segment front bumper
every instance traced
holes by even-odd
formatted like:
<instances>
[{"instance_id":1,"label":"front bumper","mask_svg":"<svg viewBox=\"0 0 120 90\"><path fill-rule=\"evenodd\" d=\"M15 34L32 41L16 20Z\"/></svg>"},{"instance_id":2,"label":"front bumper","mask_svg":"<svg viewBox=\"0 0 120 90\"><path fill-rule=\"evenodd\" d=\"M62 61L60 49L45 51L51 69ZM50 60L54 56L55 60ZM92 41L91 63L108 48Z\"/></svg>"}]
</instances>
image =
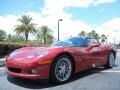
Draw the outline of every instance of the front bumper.
<instances>
[{"instance_id":1,"label":"front bumper","mask_svg":"<svg viewBox=\"0 0 120 90\"><path fill-rule=\"evenodd\" d=\"M6 72L7 70L8 75L11 75L24 78L31 79L47 79L48 77L48 75L40 74L30 74L22 73L18 73L10 72L7 68Z\"/></svg>"},{"instance_id":2,"label":"front bumper","mask_svg":"<svg viewBox=\"0 0 120 90\"><path fill-rule=\"evenodd\" d=\"M8 63L6 63L6 70L9 75L13 75L14 76L26 78L31 79L48 79L49 77L51 63L50 62L48 63L43 63L43 62L36 64L34 62L34 66L33 64L28 65L30 64L21 64L10 62ZM36 70L38 72L34 74L29 72L32 70ZM8 68L13 68L13 70L12 70Z\"/></svg>"},{"instance_id":3,"label":"front bumper","mask_svg":"<svg viewBox=\"0 0 120 90\"><path fill-rule=\"evenodd\" d=\"M40 66L33 69L36 70L38 73L34 74L28 72L31 70L32 70L32 68L27 69L25 68L26 69L23 68L22 67L20 72L16 71L14 71L7 68L9 67L6 67L6 72L7 70L8 75L13 75L14 76L26 78L31 79L48 79L49 77L50 68L49 65L42 65L40 68ZM12 68L14 68L13 66Z\"/></svg>"},{"instance_id":4,"label":"front bumper","mask_svg":"<svg viewBox=\"0 0 120 90\"><path fill-rule=\"evenodd\" d=\"M48 79L49 77L50 72L50 68L52 63L53 58L43 58L40 60L38 59L24 60L24 58L20 60L17 60L13 58L14 59L9 60L11 59L8 60L7 58L5 65L6 65L6 70L9 75L13 75L14 76L26 78L31 79ZM38 72L36 73L30 73L31 70L35 70ZM13 70L12 70L8 68L13 68Z\"/></svg>"}]
</instances>

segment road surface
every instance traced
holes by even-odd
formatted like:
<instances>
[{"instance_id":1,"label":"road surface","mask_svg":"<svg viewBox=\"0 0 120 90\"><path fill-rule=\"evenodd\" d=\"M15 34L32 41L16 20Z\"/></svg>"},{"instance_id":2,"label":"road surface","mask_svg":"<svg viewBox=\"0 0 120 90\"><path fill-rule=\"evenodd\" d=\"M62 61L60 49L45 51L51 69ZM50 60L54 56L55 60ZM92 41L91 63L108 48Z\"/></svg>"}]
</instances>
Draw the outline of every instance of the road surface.
<instances>
[{"instance_id":1,"label":"road surface","mask_svg":"<svg viewBox=\"0 0 120 90\"><path fill-rule=\"evenodd\" d=\"M42 90L120 90L120 50L118 50L117 58L115 63L115 67L113 69L109 69L99 68L90 70L80 73L76 74L71 78L69 82L65 84L55 85L49 84L45 81L39 80L35 81L19 78L11 76L7 76L6 72L5 72L4 68L0 68L0 90L31 90L35 89Z\"/></svg>"}]
</instances>

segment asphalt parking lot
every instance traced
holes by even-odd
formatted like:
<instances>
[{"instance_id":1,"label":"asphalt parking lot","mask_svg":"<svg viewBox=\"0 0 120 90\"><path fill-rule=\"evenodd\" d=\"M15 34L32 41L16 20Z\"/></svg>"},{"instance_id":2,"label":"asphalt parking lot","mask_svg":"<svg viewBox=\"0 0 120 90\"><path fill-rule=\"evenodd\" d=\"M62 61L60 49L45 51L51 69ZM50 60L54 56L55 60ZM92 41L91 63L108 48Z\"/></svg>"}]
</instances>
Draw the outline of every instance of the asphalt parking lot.
<instances>
[{"instance_id":1,"label":"asphalt parking lot","mask_svg":"<svg viewBox=\"0 0 120 90\"><path fill-rule=\"evenodd\" d=\"M46 90L120 90L120 50L118 50L117 56L114 68L112 69L108 69L100 68L89 70L84 72L78 73L73 76L68 83L57 85L48 84L46 81L42 80L29 80L21 78L19 78L11 76L7 76L7 75L4 68L0 68L0 90L31 90L36 89L41 90L39 89Z\"/></svg>"}]
</instances>

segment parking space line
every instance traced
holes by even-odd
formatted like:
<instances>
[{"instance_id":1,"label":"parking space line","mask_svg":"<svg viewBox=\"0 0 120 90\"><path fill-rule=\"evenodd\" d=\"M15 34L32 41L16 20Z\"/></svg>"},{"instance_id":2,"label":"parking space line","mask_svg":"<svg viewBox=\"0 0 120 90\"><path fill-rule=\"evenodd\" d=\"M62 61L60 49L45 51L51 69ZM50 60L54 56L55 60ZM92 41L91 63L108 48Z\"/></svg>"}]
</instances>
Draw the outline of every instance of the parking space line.
<instances>
[{"instance_id":1,"label":"parking space line","mask_svg":"<svg viewBox=\"0 0 120 90\"><path fill-rule=\"evenodd\" d=\"M1 66L0 70L2 70L6 68L2 67Z\"/></svg>"},{"instance_id":2,"label":"parking space line","mask_svg":"<svg viewBox=\"0 0 120 90\"><path fill-rule=\"evenodd\" d=\"M114 70L116 71L110 70L112 71L107 70L105 71L100 71L103 72L114 73L120 73L120 70Z\"/></svg>"}]
</instances>

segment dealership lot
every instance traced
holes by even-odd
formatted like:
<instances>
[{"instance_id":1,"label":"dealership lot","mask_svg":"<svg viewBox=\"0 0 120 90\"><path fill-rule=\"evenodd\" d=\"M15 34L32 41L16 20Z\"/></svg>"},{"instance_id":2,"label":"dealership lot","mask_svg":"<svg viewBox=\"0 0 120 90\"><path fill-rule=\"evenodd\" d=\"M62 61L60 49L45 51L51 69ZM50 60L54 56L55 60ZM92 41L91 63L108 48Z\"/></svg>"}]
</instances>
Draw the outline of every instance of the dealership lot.
<instances>
[{"instance_id":1,"label":"dealership lot","mask_svg":"<svg viewBox=\"0 0 120 90\"><path fill-rule=\"evenodd\" d=\"M68 83L59 85L53 85L49 84L45 81L41 80L35 80L35 81L19 78L11 76L7 76L7 75L4 68L0 68L0 90L27 90L31 89L30 90L34 89L51 90L67 90L65 89L70 90L120 90L120 50L118 50L116 61L115 65L113 69L109 69L99 68L90 70L80 73L76 74L72 77Z\"/></svg>"}]
</instances>

